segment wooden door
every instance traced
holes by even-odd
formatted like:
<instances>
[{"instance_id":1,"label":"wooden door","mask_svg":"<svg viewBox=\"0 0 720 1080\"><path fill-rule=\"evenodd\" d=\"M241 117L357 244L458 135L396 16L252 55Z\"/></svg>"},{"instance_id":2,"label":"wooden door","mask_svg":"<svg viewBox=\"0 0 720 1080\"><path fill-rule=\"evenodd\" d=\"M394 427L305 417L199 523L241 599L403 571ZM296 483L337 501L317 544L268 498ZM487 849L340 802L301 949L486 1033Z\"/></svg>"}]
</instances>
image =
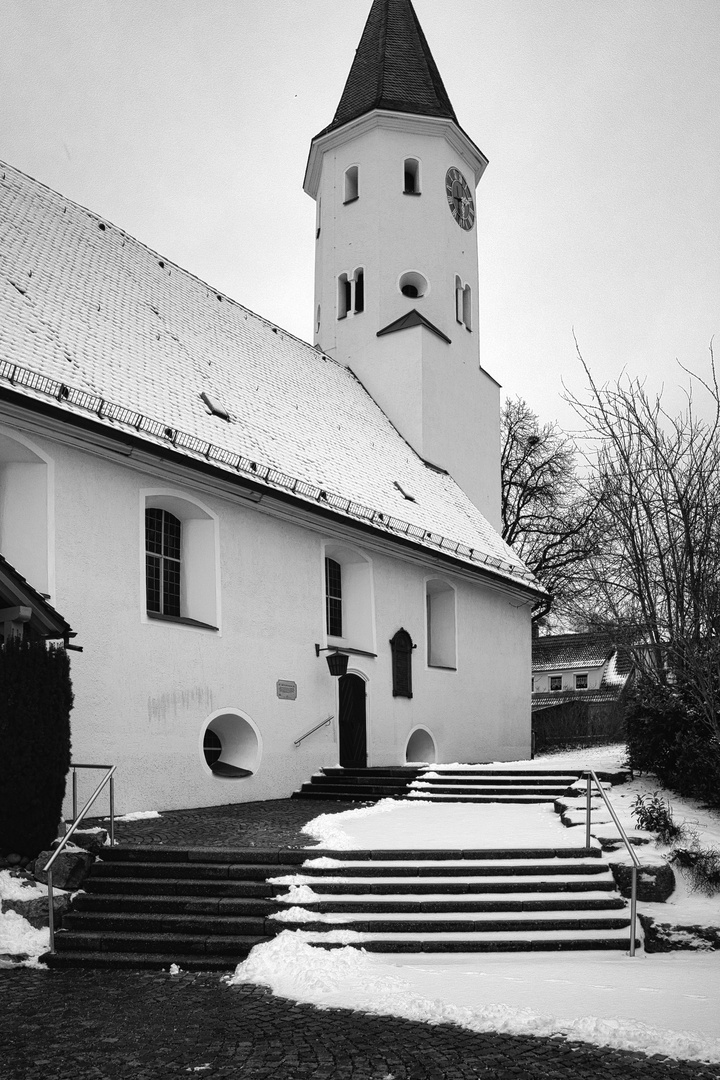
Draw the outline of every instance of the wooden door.
<instances>
[{"instance_id":1,"label":"wooden door","mask_svg":"<svg viewBox=\"0 0 720 1080\"><path fill-rule=\"evenodd\" d=\"M366 684L362 678L353 674L346 674L339 679L339 761L341 766L349 768L365 768L367 764L366 705Z\"/></svg>"}]
</instances>

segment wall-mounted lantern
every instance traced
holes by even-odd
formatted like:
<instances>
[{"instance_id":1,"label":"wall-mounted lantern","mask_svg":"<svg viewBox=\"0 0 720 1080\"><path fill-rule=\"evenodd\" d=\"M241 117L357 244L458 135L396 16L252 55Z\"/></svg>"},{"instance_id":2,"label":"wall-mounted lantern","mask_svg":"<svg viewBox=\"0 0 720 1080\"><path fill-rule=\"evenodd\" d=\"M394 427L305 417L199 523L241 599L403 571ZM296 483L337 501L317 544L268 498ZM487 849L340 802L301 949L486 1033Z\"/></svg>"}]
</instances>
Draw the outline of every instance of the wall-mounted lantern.
<instances>
[{"instance_id":1,"label":"wall-mounted lantern","mask_svg":"<svg viewBox=\"0 0 720 1080\"><path fill-rule=\"evenodd\" d=\"M326 658L330 674L334 677L343 677L347 672L348 662L349 658L348 654L340 652L336 647L321 648L317 643L315 646L316 654L319 658L320 652L328 652L329 654Z\"/></svg>"}]
</instances>

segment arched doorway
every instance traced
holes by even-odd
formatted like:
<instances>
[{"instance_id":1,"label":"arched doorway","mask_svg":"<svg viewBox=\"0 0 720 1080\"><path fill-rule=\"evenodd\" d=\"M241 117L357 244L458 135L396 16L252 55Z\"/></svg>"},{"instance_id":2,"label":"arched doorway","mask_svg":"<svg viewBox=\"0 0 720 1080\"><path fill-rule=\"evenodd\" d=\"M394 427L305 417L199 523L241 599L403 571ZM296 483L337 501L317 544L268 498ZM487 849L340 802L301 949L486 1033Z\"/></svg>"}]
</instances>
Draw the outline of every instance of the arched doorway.
<instances>
[{"instance_id":1,"label":"arched doorway","mask_svg":"<svg viewBox=\"0 0 720 1080\"><path fill-rule=\"evenodd\" d=\"M360 676L353 674L346 674L339 679L339 761L341 766L349 768L364 768L367 764L366 705L366 683Z\"/></svg>"}]
</instances>

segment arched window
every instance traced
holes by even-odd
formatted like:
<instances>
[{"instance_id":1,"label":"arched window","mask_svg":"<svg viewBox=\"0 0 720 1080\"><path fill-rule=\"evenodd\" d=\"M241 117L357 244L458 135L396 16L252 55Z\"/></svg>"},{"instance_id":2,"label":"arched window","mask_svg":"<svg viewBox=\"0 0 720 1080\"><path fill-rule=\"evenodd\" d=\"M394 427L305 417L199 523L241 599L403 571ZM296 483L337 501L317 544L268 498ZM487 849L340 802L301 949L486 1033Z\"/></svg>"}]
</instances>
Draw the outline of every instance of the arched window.
<instances>
[{"instance_id":1,"label":"arched window","mask_svg":"<svg viewBox=\"0 0 720 1080\"><path fill-rule=\"evenodd\" d=\"M344 203L346 204L356 200L359 196L359 170L357 165L349 167L345 172L344 177Z\"/></svg>"},{"instance_id":2,"label":"arched window","mask_svg":"<svg viewBox=\"0 0 720 1080\"><path fill-rule=\"evenodd\" d=\"M215 629L219 626L220 616L218 520L216 515L192 497L165 490L141 492L144 540L144 580L145 610L148 618L187 623Z\"/></svg>"},{"instance_id":3,"label":"arched window","mask_svg":"<svg viewBox=\"0 0 720 1080\"><path fill-rule=\"evenodd\" d=\"M419 195L421 191L420 184L420 165L418 159L414 158L406 158L404 162L404 194Z\"/></svg>"},{"instance_id":4,"label":"arched window","mask_svg":"<svg viewBox=\"0 0 720 1080\"><path fill-rule=\"evenodd\" d=\"M455 280L455 298L456 318L457 322L466 327L469 331L472 330L472 294L470 284L463 284L460 277L456 275Z\"/></svg>"},{"instance_id":5,"label":"arched window","mask_svg":"<svg viewBox=\"0 0 720 1080\"><path fill-rule=\"evenodd\" d=\"M426 583L427 647L427 658L428 666L455 670L457 661L456 656L456 625L455 592L453 587L441 579L429 579Z\"/></svg>"},{"instance_id":6,"label":"arched window","mask_svg":"<svg viewBox=\"0 0 720 1080\"><path fill-rule=\"evenodd\" d=\"M349 310L351 310L351 284L348 278L347 274L341 274L338 279L338 319L344 319L347 315Z\"/></svg>"},{"instance_id":7,"label":"arched window","mask_svg":"<svg viewBox=\"0 0 720 1080\"><path fill-rule=\"evenodd\" d=\"M182 529L180 520L168 511L155 508L146 508L145 515L146 556L146 589L147 611L176 617L180 617L181 565L181 535Z\"/></svg>"},{"instance_id":8,"label":"arched window","mask_svg":"<svg viewBox=\"0 0 720 1080\"><path fill-rule=\"evenodd\" d=\"M390 641L392 657L393 696L412 698L412 652L415 647L409 634L404 628L400 628Z\"/></svg>"},{"instance_id":9,"label":"arched window","mask_svg":"<svg viewBox=\"0 0 720 1080\"><path fill-rule=\"evenodd\" d=\"M375 650L372 568L370 560L358 551L340 544L327 543L323 552L325 628L328 641L374 654Z\"/></svg>"},{"instance_id":10,"label":"arched window","mask_svg":"<svg viewBox=\"0 0 720 1080\"><path fill-rule=\"evenodd\" d=\"M364 311L364 270L360 267L355 270L353 278L354 286L354 297L353 308L355 315Z\"/></svg>"},{"instance_id":11,"label":"arched window","mask_svg":"<svg viewBox=\"0 0 720 1080\"><path fill-rule=\"evenodd\" d=\"M342 565L333 558L325 557L326 610L326 629L328 636L342 637L343 633L342 602Z\"/></svg>"},{"instance_id":12,"label":"arched window","mask_svg":"<svg viewBox=\"0 0 720 1080\"><path fill-rule=\"evenodd\" d=\"M364 312L364 271L363 267L357 267L351 275L344 273L338 276L338 320L343 319L350 315L356 315Z\"/></svg>"}]
</instances>

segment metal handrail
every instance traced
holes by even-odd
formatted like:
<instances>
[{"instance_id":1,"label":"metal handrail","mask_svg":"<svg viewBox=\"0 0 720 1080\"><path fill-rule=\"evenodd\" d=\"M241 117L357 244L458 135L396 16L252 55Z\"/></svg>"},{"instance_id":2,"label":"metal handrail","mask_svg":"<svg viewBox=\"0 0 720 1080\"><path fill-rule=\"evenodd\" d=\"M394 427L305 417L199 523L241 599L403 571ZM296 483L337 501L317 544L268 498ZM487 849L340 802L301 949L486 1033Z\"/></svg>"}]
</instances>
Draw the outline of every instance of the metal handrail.
<instances>
[{"instance_id":1,"label":"metal handrail","mask_svg":"<svg viewBox=\"0 0 720 1080\"><path fill-rule=\"evenodd\" d=\"M296 740L294 740L294 746L297 747L301 744L303 740L316 731L329 724L334 719L334 715L330 714L329 716L303 734Z\"/></svg>"},{"instance_id":2,"label":"metal handrail","mask_svg":"<svg viewBox=\"0 0 720 1080\"><path fill-rule=\"evenodd\" d=\"M636 952L635 943L637 912L637 872L640 867L640 862L612 805L601 785L601 783L593 769L585 769L584 772L590 781L586 786L586 847L590 849L591 829L591 815L592 781L594 781L614 822L632 860L631 877L631 907L630 930L630 956L634 957Z\"/></svg>"},{"instance_id":3,"label":"metal handrail","mask_svg":"<svg viewBox=\"0 0 720 1080\"><path fill-rule=\"evenodd\" d=\"M52 866L82 821L87 812L103 789L109 781L110 821L110 844L114 845L114 776L117 766L76 764L70 763L73 770L73 823L59 843L44 869L47 874L48 898L48 921L50 940L50 953L55 954L55 942L53 895ZM76 772L78 768L106 769L107 772L81 810L78 815L77 811L77 787Z\"/></svg>"}]
</instances>

